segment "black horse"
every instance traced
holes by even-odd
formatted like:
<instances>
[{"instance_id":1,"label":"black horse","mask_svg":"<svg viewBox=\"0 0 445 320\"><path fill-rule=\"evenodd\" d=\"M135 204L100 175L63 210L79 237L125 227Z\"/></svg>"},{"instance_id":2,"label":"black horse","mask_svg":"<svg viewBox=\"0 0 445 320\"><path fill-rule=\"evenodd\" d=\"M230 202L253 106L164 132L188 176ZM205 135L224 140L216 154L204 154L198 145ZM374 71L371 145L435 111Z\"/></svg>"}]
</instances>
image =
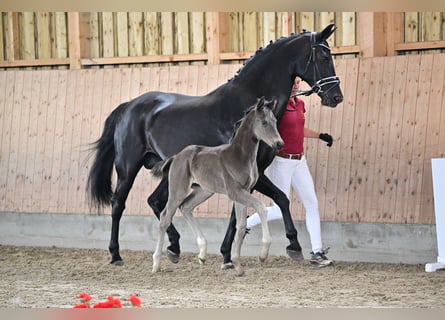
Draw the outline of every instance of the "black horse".
<instances>
[{"instance_id":1,"label":"black horse","mask_svg":"<svg viewBox=\"0 0 445 320\"><path fill-rule=\"evenodd\" d=\"M204 96L189 96L173 93L149 92L118 106L107 119L101 137L94 143L95 159L89 173L87 189L90 194L92 202L99 207L112 205L112 227L109 248L112 258L111 263L118 265L124 264L119 252L119 224L129 192L138 173L143 166L150 170L156 163L177 153L186 146L194 144L214 146L229 142L234 130L235 123L242 118L246 109L255 103L258 97L277 97L276 117L279 122L285 109L295 77L299 76L312 87L306 94L317 93L320 97L323 105L334 107L343 100L329 47L326 40L335 30L335 25L330 25L320 32L307 32L282 38L257 51L245 64L231 80ZM286 234L290 242L287 251L290 256L296 259L301 256L301 247L297 238L297 233L289 211L289 199L263 174L275 155L273 149L261 143L257 157L258 169L261 176L253 189L273 199L282 210ZM168 198L168 179L164 178L147 201L157 217L165 206ZM174 262L178 261L180 253L179 234L172 224L167 230L170 243L167 252L169 259ZM226 264L231 262L231 247L235 231L235 215L233 209L229 227L221 249ZM117 174L117 183L113 193L111 179L114 164Z\"/></svg>"}]
</instances>

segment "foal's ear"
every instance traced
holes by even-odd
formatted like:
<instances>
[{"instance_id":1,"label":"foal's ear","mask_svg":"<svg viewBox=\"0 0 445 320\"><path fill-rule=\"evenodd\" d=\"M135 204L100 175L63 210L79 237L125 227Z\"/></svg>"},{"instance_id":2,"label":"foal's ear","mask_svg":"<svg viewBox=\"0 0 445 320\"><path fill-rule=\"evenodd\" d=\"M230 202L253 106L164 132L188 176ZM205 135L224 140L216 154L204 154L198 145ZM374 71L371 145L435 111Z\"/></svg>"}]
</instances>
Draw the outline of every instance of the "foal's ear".
<instances>
[{"instance_id":1,"label":"foal's ear","mask_svg":"<svg viewBox=\"0 0 445 320\"><path fill-rule=\"evenodd\" d=\"M256 105L256 109L262 109L264 107L265 101L265 97L263 96L259 98L258 97Z\"/></svg>"},{"instance_id":2,"label":"foal's ear","mask_svg":"<svg viewBox=\"0 0 445 320\"><path fill-rule=\"evenodd\" d=\"M273 113L275 113L276 108L277 104L277 99L278 98L274 97L268 102L268 107L270 108Z\"/></svg>"},{"instance_id":3,"label":"foal's ear","mask_svg":"<svg viewBox=\"0 0 445 320\"><path fill-rule=\"evenodd\" d=\"M317 34L316 38L318 43L322 42L323 41L328 39L336 29L335 25L333 24L329 24L324 30L318 33Z\"/></svg>"}]
</instances>

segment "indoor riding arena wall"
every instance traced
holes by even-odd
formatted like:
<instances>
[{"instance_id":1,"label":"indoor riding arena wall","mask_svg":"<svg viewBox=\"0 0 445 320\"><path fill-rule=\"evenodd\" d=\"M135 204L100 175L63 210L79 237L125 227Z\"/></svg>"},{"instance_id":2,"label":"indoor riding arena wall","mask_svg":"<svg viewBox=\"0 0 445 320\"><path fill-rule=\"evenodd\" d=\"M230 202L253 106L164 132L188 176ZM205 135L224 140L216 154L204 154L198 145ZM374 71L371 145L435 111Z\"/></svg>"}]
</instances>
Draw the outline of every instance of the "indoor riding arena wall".
<instances>
[{"instance_id":1,"label":"indoor riding arena wall","mask_svg":"<svg viewBox=\"0 0 445 320\"><path fill-rule=\"evenodd\" d=\"M332 134L335 144L330 148L317 139L306 140L306 153L318 196L325 244L335 243L339 250L331 256L345 260L377 260L392 262L416 262L420 259L433 259L436 254L431 159L445 157L445 101L444 97L445 53L366 58L336 59L335 63L345 100L335 108L323 107L318 96L302 97L306 102L306 123L309 128ZM110 230L110 208L101 213L89 207L85 188L92 159L89 155L90 144L99 138L106 118L119 104L148 91L160 90L195 95L206 94L232 77L241 66L237 64L174 66L68 70L26 70L0 71L0 244L77 246L106 248ZM122 247L148 249L156 237L156 222L146 200L159 181L142 168L130 193L121 226ZM216 195L196 209L195 216L199 217L205 232L212 239L209 250L217 252L225 230L232 205L225 196ZM291 210L304 246L307 246L304 222L304 210L296 195L291 194ZM272 231L276 229L278 255L284 250L285 239L281 222L271 222ZM178 213L176 220L184 239L192 238L184 247L195 251L194 240ZM392 252L409 245L413 253L420 253L420 258L394 257ZM246 255L260 245L260 232L255 232L246 242ZM125 229L125 224L134 224L134 229ZM271 201L263 197L267 205Z\"/></svg>"}]
</instances>

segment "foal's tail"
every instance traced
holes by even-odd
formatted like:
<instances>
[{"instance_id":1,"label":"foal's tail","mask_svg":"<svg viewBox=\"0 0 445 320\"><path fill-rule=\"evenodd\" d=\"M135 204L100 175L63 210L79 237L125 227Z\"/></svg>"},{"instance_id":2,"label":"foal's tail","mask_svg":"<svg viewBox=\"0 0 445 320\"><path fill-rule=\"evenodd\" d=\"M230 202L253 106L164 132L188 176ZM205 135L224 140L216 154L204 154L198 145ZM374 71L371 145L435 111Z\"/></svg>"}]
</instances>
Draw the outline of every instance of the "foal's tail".
<instances>
[{"instance_id":1,"label":"foal's tail","mask_svg":"<svg viewBox=\"0 0 445 320\"><path fill-rule=\"evenodd\" d=\"M115 157L114 134L116 127L116 125L121 115L126 108L127 103L122 103L110 114L106 120L104 128L101 136L97 141L92 144L95 151L95 158L89 173L87 184L87 191L89 194L91 204L100 209L100 208L111 205L112 194L113 195L111 178Z\"/></svg>"},{"instance_id":2,"label":"foal's tail","mask_svg":"<svg viewBox=\"0 0 445 320\"><path fill-rule=\"evenodd\" d=\"M174 156L163 161L157 162L153 167L151 170L152 175L158 178L162 178L168 175L169 170L174 157Z\"/></svg>"}]
</instances>

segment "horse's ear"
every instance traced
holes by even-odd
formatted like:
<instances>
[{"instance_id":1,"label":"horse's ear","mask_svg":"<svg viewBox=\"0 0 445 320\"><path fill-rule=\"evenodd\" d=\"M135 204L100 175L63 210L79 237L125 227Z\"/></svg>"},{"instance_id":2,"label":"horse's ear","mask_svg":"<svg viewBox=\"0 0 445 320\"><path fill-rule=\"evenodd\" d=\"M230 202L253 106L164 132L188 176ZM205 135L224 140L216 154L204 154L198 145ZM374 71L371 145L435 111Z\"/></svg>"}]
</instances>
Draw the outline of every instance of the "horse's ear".
<instances>
[{"instance_id":1,"label":"horse's ear","mask_svg":"<svg viewBox=\"0 0 445 320\"><path fill-rule=\"evenodd\" d=\"M269 107L274 114L276 109L277 103L277 98L275 97L274 96L270 102L269 100Z\"/></svg>"},{"instance_id":2,"label":"horse's ear","mask_svg":"<svg viewBox=\"0 0 445 320\"><path fill-rule=\"evenodd\" d=\"M333 24L329 24L324 30L318 33L317 34L317 42L321 42L328 39L336 29L335 25Z\"/></svg>"}]
</instances>

